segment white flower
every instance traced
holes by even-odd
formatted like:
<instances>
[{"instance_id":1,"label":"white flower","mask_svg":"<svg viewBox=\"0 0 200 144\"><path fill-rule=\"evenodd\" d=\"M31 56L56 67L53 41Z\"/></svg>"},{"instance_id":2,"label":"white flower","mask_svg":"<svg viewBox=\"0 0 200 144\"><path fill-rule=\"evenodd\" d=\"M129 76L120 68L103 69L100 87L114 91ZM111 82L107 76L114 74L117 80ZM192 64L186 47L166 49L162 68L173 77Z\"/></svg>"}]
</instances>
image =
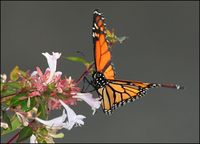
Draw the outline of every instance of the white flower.
<instances>
[{"instance_id":1,"label":"white flower","mask_svg":"<svg viewBox=\"0 0 200 144\"><path fill-rule=\"evenodd\" d=\"M5 74L1 74L1 82L4 83L5 83L7 79L7 75Z\"/></svg>"},{"instance_id":2,"label":"white flower","mask_svg":"<svg viewBox=\"0 0 200 144\"><path fill-rule=\"evenodd\" d=\"M32 144L38 143L34 134L32 134L32 136L30 138L30 143L34 143Z\"/></svg>"},{"instance_id":3,"label":"white flower","mask_svg":"<svg viewBox=\"0 0 200 144\"><path fill-rule=\"evenodd\" d=\"M25 116L18 112L16 112L16 114L19 120L23 125L24 126L28 126L29 123L27 118Z\"/></svg>"},{"instance_id":4,"label":"white flower","mask_svg":"<svg viewBox=\"0 0 200 144\"><path fill-rule=\"evenodd\" d=\"M1 122L1 127L5 129L9 128L8 127L8 124L3 122Z\"/></svg>"},{"instance_id":5,"label":"white flower","mask_svg":"<svg viewBox=\"0 0 200 144\"><path fill-rule=\"evenodd\" d=\"M52 55L50 55L50 54L46 52L47 53L41 53L46 57L50 70L50 75L47 81L46 82L47 84L50 83L53 78L54 75L56 71L57 63L57 59L59 59L61 55L61 53L56 52L52 52Z\"/></svg>"},{"instance_id":6,"label":"white flower","mask_svg":"<svg viewBox=\"0 0 200 144\"><path fill-rule=\"evenodd\" d=\"M59 100L60 102L67 112L68 120L64 126L66 129L71 130L72 128L75 124L79 126L84 125L84 123L83 119L86 118L85 116L81 115L76 115L76 113L67 105L61 100Z\"/></svg>"},{"instance_id":7,"label":"white flower","mask_svg":"<svg viewBox=\"0 0 200 144\"><path fill-rule=\"evenodd\" d=\"M63 109L63 113L62 116L55 118L51 120L43 120L37 117L37 118L34 119L41 123L45 125L47 127L45 128L52 129L58 129L56 130L60 129L65 128L69 130L73 129L72 128L75 124L79 126L84 125L84 123L83 119L86 118L85 116L81 115L76 115L76 113L67 105L61 100L59 100L61 104L62 104L65 109L64 111ZM68 121L65 122L66 118L67 117L68 117ZM66 109L67 113L66 115L65 111Z\"/></svg>"},{"instance_id":8,"label":"white flower","mask_svg":"<svg viewBox=\"0 0 200 144\"><path fill-rule=\"evenodd\" d=\"M41 123L45 125L47 128L52 129L62 129L64 125L65 125L67 124L63 122L66 120L67 115L63 109L63 114L59 117L55 118L51 120L43 120L37 117L37 118L34 119Z\"/></svg>"},{"instance_id":9,"label":"white flower","mask_svg":"<svg viewBox=\"0 0 200 144\"><path fill-rule=\"evenodd\" d=\"M101 98L94 98L93 99L92 94L88 93L76 93L78 94L72 97L75 98L83 100L89 105L90 105L93 111L93 116L95 113L97 108L98 110L101 104L100 99Z\"/></svg>"}]
</instances>

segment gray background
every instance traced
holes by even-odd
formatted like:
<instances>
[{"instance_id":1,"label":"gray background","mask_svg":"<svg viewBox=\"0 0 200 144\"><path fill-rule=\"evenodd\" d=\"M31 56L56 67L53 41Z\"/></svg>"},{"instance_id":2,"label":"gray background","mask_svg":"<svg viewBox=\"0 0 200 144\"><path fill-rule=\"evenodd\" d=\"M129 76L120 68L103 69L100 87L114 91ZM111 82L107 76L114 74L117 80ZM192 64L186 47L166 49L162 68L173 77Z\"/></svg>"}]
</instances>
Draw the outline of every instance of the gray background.
<instances>
[{"instance_id":1,"label":"gray background","mask_svg":"<svg viewBox=\"0 0 200 144\"><path fill-rule=\"evenodd\" d=\"M90 107L83 102L79 102L77 107L72 108L79 114L86 115L85 126L74 128L70 131L64 129L65 139L56 139L56 142L199 142L199 126L199 60L199 15L198 2L113 2L77 2L1 2L1 73L9 73L14 66L18 65L21 69L34 71L36 66L40 66L44 72L47 66L46 60L41 53L56 51L61 52L63 56L78 56L76 52L78 50L83 52L89 61L93 61L93 47L91 30L92 24L92 13L95 8L99 8L104 14L108 28L114 28L117 36L129 36L129 39L125 41L122 45L116 44L112 49L113 61L117 71L117 78L121 79L138 80L148 82L166 82L182 84L186 88L182 91L161 88L149 90L146 96L139 100L123 107L114 112L112 116L108 117L99 109L97 113L93 116ZM62 71L64 75L77 79L83 71L84 67L78 63L67 61L62 58L58 62L58 70ZM61 111L53 113L53 117L61 115ZM7 141L9 137L3 137L3 142ZM93 93L96 98L97 93Z\"/></svg>"}]
</instances>

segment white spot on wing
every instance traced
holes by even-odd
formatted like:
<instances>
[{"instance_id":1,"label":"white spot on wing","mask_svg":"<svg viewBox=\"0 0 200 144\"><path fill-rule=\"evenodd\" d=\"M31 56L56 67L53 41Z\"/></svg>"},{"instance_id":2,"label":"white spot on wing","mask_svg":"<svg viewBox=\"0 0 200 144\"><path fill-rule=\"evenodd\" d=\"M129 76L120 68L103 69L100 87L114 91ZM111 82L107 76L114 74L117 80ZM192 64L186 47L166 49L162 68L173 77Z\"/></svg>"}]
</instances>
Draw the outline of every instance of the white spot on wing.
<instances>
[{"instance_id":1,"label":"white spot on wing","mask_svg":"<svg viewBox=\"0 0 200 144\"><path fill-rule=\"evenodd\" d=\"M95 38L95 33L93 32L92 36ZM96 75L95 76L96 78Z\"/></svg>"},{"instance_id":2,"label":"white spot on wing","mask_svg":"<svg viewBox=\"0 0 200 144\"><path fill-rule=\"evenodd\" d=\"M103 15L97 11L94 11L94 14Z\"/></svg>"},{"instance_id":3,"label":"white spot on wing","mask_svg":"<svg viewBox=\"0 0 200 144\"><path fill-rule=\"evenodd\" d=\"M97 25L96 24L95 22L94 24L95 28L98 29Z\"/></svg>"}]
</instances>

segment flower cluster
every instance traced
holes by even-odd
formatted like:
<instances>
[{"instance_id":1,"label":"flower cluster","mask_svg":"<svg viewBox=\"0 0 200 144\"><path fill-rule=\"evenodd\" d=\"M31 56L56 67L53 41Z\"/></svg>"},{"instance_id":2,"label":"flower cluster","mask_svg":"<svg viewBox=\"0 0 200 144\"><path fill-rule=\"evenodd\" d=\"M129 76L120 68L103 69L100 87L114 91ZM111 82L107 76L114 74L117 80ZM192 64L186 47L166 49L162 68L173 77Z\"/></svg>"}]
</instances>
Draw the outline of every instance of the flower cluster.
<instances>
[{"instance_id":1,"label":"flower cluster","mask_svg":"<svg viewBox=\"0 0 200 144\"><path fill-rule=\"evenodd\" d=\"M17 67L14 68L10 75L10 80L7 80L7 75L2 73L1 78L1 101L2 107L1 128L3 128L2 134L6 134L11 132L15 130L20 130L17 134L18 137L17 142L20 142L30 137L30 143L54 143L53 138L61 138L65 135L62 133L57 133L57 131L63 128L69 130L70 130L75 126L79 126L84 125L84 121L83 121L86 117L83 115L77 115L70 107L70 105L77 105L77 101L84 101L93 109L93 115L100 106L99 98L93 98L91 93L80 93L80 88L78 87L78 83L74 81L71 77L66 77L62 78L62 72L56 70L57 65L57 61L60 57L62 53L53 52L51 56L48 52L42 53L46 58L49 67L44 72L38 67L36 67L36 71L31 72L29 71L25 72L21 70ZM60 109L63 111L61 116L48 120L48 115L51 111L56 109ZM14 114L11 119L8 115L8 111L13 111Z\"/></svg>"}]
</instances>

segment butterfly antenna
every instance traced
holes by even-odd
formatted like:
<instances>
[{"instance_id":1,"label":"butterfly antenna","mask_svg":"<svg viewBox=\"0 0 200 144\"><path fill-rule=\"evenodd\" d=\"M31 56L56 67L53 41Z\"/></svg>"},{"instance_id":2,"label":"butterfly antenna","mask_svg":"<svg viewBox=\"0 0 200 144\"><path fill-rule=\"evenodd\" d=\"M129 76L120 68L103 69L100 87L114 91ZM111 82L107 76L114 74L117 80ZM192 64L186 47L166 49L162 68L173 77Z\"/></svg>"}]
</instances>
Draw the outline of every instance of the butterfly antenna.
<instances>
[{"instance_id":1,"label":"butterfly antenna","mask_svg":"<svg viewBox=\"0 0 200 144\"><path fill-rule=\"evenodd\" d=\"M184 88L184 86L173 84L152 84L152 87L158 87L171 88L179 90L183 90Z\"/></svg>"}]
</instances>

